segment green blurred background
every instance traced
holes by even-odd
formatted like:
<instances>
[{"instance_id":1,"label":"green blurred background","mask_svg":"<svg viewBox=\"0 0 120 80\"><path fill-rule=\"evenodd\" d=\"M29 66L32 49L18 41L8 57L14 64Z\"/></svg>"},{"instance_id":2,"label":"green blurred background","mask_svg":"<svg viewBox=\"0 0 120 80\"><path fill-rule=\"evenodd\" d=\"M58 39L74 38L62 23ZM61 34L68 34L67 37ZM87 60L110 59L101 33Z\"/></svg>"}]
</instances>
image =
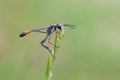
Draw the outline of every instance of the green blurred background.
<instances>
[{"instance_id":1,"label":"green blurred background","mask_svg":"<svg viewBox=\"0 0 120 80\"><path fill-rule=\"evenodd\" d=\"M0 80L45 80L45 71L47 63L48 51L43 48L40 44L40 41L46 36L42 34L34 33L29 35L24 38L19 38L19 33L25 30L33 29L38 27L42 27L47 25L59 23L70 23L79 26L74 30L65 27L65 36L63 40L60 48L58 52L57 57L53 69L53 80L120 80L120 0L0 0Z\"/></svg>"}]
</instances>

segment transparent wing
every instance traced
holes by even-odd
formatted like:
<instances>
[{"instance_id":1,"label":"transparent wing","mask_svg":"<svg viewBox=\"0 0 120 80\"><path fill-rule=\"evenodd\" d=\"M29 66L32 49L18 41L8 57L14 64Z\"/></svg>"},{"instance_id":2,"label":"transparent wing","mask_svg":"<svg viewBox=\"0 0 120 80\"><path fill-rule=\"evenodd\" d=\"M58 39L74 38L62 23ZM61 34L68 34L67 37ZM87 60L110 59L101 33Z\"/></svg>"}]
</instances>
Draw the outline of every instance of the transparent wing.
<instances>
[{"instance_id":1,"label":"transparent wing","mask_svg":"<svg viewBox=\"0 0 120 80\"><path fill-rule=\"evenodd\" d=\"M40 31L48 28L50 27L48 26L44 27L35 29L32 30L32 32L40 32L45 33L42 31Z\"/></svg>"}]
</instances>

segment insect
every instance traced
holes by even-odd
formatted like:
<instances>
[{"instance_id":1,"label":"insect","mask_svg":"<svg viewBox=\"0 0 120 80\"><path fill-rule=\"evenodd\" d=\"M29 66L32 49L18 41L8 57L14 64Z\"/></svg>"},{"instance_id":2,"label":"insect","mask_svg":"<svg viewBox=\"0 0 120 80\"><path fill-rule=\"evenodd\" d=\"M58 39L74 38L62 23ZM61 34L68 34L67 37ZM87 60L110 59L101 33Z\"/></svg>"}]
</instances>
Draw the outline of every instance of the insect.
<instances>
[{"instance_id":1,"label":"insect","mask_svg":"<svg viewBox=\"0 0 120 80\"><path fill-rule=\"evenodd\" d=\"M54 24L41 28L39 28L31 30L25 31L21 33L20 33L19 37L23 37L33 32L35 32L46 33L46 37L41 41L41 45L50 52L50 53L53 57L52 52L48 46L46 45L45 44L45 43L48 39L48 43L54 46L54 47L58 47L59 46L55 46L51 41L50 42L51 36L54 32L59 34L60 33L56 31L59 30L63 30L63 26L69 27L74 29L75 27L75 25L69 24ZM41 31L45 29L46 29L48 30L45 31Z\"/></svg>"}]
</instances>

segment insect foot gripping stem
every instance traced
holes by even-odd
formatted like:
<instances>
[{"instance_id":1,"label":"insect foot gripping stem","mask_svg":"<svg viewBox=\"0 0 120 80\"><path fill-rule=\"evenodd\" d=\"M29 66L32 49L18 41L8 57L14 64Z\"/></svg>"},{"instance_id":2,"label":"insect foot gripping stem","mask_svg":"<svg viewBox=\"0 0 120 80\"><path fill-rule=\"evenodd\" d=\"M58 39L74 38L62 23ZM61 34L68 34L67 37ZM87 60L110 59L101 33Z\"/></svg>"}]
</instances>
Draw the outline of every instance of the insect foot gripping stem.
<instances>
[{"instance_id":1,"label":"insect foot gripping stem","mask_svg":"<svg viewBox=\"0 0 120 80\"><path fill-rule=\"evenodd\" d=\"M54 50L52 50L52 52L51 56L52 56L55 61L56 59L56 55L54 55Z\"/></svg>"}]
</instances>

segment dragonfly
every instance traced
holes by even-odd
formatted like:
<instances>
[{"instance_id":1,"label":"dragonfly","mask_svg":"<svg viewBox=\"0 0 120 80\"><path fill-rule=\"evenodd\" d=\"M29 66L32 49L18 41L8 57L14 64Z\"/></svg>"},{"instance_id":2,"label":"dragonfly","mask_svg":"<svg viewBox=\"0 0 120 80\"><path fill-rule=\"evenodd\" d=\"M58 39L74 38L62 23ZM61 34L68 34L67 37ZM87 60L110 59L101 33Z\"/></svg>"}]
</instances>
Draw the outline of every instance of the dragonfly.
<instances>
[{"instance_id":1,"label":"dragonfly","mask_svg":"<svg viewBox=\"0 0 120 80\"><path fill-rule=\"evenodd\" d=\"M51 35L54 33L58 33L58 34L60 33L56 31L59 30L63 30L63 25L64 27L68 27L74 29L75 29L76 26L71 24L51 24L51 25L40 28L34 29L32 30L28 30L20 33L19 37L23 37L33 32L35 32L46 33L46 37L40 42L43 47L49 51L52 56L53 56L52 52L49 47L44 43L47 41L49 41L47 42L55 47L59 48L59 46L55 46L50 40L51 39ZM46 31L42 31L45 30L46 29Z\"/></svg>"}]
</instances>

